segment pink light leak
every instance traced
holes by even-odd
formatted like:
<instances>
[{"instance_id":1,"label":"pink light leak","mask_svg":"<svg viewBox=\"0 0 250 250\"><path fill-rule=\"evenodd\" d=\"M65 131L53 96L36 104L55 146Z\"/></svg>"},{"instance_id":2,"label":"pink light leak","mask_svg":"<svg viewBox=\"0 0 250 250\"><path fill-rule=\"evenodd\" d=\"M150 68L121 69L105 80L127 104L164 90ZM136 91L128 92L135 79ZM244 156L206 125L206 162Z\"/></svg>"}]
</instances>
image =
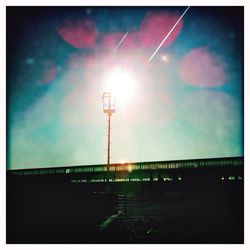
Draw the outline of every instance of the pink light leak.
<instances>
[{"instance_id":1,"label":"pink light leak","mask_svg":"<svg viewBox=\"0 0 250 250\"><path fill-rule=\"evenodd\" d=\"M42 73L40 79L38 80L38 84L41 85L46 85L51 83L55 78L57 73L57 69L55 65L52 61L49 60L45 62L43 66Z\"/></svg>"},{"instance_id":2,"label":"pink light leak","mask_svg":"<svg viewBox=\"0 0 250 250\"><path fill-rule=\"evenodd\" d=\"M68 19L61 24L57 29L57 30L59 34L65 42L69 43L72 46L76 48L86 48L91 47L96 44L96 39L97 33L95 24L92 20L85 18L87 19L80 19L75 21Z\"/></svg>"},{"instance_id":3,"label":"pink light leak","mask_svg":"<svg viewBox=\"0 0 250 250\"><path fill-rule=\"evenodd\" d=\"M178 14L174 14L166 12L162 13L158 13L150 12L148 13L147 13L144 19L141 24L140 31L139 30L140 45L143 47L154 47L160 44L160 43L166 35L171 29L177 21L179 19L180 15ZM170 45L176 38L179 34L181 30L183 25L183 21L181 20L175 28L171 34L165 42L164 41L163 47Z\"/></svg>"},{"instance_id":4,"label":"pink light leak","mask_svg":"<svg viewBox=\"0 0 250 250\"><path fill-rule=\"evenodd\" d=\"M139 45L139 33L137 32L129 32L127 36L123 42L122 46L121 47L121 48L128 49L134 49L138 47Z\"/></svg>"},{"instance_id":5,"label":"pink light leak","mask_svg":"<svg viewBox=\"0 0 250 250\"><path fill-rule=\"evenodd\" d=\"M140 50L136 50L136 53L128 53L122 49L118 49L117 54L120 56L115 56L111 55L108 51L101 53L93 53L86 56L82 56L82 58L84 63L85 64L80 66L83 67L88 70L84 73L88 75L92 74L96 75L100 75L100 72L105 74L109 71L115 68L120 68L124 70L130 71L137 75L138 74L144 69L144 73L145 75L145 71L151 67L152 66L147 63L147 55L146 55ZM74 60L78 60L76 55ZM78 63L77 61L73 65Z\"/></svg>"},{"instance_id":6,"label":"pink light leak","mask_svg":"<svg viewBox=\"0 0 250 250\"><path fill-rule=\"evenodd\" d=\"M68 60L68 64L70 68L77 68L84 67L85 63L85 56L80 52L78 51L73 53L69 56Z\"/></svg>"},{"instance_id":7,"label":"pink light leak","mask_svg":"<svg viewBox=\"0 0 250 250\"><path fill-rule=\"evenodd\" d=\"M126 33L127 32L112 32L114 33L103 34L102 39L100 45L100 47L108 50L112 50L116 48L119 43ZM119 51L123 51L129 49L135 49L139 48L139 32L129 32L128 34L122 42L118 49Z\"/></svg>"},{"instance_id":8,"label":"pink light leak","mask_svg":"<svg viewBox=\"0 0 250 250\"><path fill-rule=\"evenodd\" d=\"M152 12L148 12L144 18L142 22L138 31L133 32L129 32L128 34L120 46L119 50L134 49L144 48L155 47L160 44L160 43L166 35L171 29L179 18L180 16L179 14L175 14L167 12L158 13ZM114 49L120 41L126 32L115 32L113 33L104 34L100 46L106 49ZM179 34L181 30L183 25L183 21L181 20L166 41L164 42L163 47L170 45L176 38Z\"/></svg>"},{"instance_id":9,"label":"pink light leak","mask_svg":"<svg viewBox=\"0 0 250 250\"><path fill-rule=\"evenodd\" d=\"M209 87L220 86L226 83L228 78L225 70L225 66L220 57L216 55L211 53L205 48L197 48L192 50L182 58L180 65L179 72L181 77L183 81L192 85L204 87Z\"/></svg>"},{"instance_id":10,"label":"pink light leak","mask_svg":"<svg viewBox=\"0 0 250 250\"><path fill-rule=\"evenodd\" d=\"M90 79L88 75L84 76L86 85L81 84L83 78L79 79L75 82L73 87L70 92L65 95L62 102L61 107L61 118L64 123L68 125L79 126L86 126L96 124L100 121L97 120L100 119L102 112L100 98L101 100L100 94L98 90L99 81L98 76L94 76Z\"/></svg>"},{"instance_id":11,"label":"pink light leak","mask_svg":"<svg viewBox=\"0 0 250 250\"><path fill-rule=\"evenodd\" d=\"M113 50L118 44L124 36L125 35L125 31L124 33L122 32L116 32L112 33L104 34L102 38L102 42L101 42L103 47L107 49Z\"/></svg>"}]
</instances>

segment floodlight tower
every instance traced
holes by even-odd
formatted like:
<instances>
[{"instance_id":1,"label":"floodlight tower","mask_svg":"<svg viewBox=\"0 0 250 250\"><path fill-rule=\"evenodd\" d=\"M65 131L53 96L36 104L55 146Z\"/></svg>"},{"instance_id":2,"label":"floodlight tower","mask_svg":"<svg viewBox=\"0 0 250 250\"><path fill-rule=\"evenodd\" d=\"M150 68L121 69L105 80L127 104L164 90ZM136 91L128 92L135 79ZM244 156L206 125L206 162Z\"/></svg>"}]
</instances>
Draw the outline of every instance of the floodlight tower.
<instances>
[{"instance_id":1,"label":"floodlight tower","mask_svg":"<svg viewBox=\"0 0 250 250\"><path fill-rule=\"evenodd\" d=\"M103 112L107 114L108 116L108 141L107 158L107 162L108 170L109 172L110 158L110 127L111 117L112 113L115 113L115 96L112 96L111 92L104 92L102 97L103 99Z\"/></svg>"}]
</instances>

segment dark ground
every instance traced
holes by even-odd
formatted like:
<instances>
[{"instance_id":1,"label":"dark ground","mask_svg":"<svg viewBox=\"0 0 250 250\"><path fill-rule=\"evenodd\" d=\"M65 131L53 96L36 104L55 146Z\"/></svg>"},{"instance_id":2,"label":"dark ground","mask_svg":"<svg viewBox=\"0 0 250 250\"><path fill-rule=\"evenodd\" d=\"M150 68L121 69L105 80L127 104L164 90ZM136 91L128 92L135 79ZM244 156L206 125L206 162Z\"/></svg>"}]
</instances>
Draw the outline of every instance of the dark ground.
<instances>
[{"instance_id":1,"label":"dark ground","mask_svg":"<svg viewBox=\"0 0 250 250\"><path fill-rule=\"evenodd\" d=\"M49 176L7 176L7 243L243 243L244 239L244 210L243 180L225 181L219 180L215 181L199 182L194 179L190 182L168 182L98 183L92 184L88 183L72 184L65 177ZM118 214L111 223L104 223L110 216ZM101 225L105 225L103 229L99 229Z\"/></svg>"}]
</instances>

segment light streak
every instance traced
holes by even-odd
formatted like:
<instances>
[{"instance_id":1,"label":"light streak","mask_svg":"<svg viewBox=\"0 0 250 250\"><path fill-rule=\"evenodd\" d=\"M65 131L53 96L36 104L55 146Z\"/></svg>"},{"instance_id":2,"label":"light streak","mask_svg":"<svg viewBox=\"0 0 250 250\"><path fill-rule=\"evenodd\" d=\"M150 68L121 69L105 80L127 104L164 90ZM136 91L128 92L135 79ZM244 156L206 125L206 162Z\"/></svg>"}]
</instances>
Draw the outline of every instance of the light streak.
<instances>
[{"instance_id":1,"label":"light streak","mask_svg":"<svg viewBox=\"0 0 250 250\"><path fill-rule=\"evenodd\" d=\"M128 32L126 32L126 33L118 44L112 52L112 54L115 53L115 52L123 41L126 37L128 34Z\"/></svg>"},{"instance_id":2,"label":"light streak","mask_svg":"<svg viewBox=\"0 0 250 250\"><path fill-rule=\"evenodd\" d=\"M189 5L186 9L174 25L165 37L158 47L149 59L148 62L150 62L161 47L166 40L170 35L175 28L178 24L180 21L184 16L190 7Z\"/></svg>"}]
</instances>

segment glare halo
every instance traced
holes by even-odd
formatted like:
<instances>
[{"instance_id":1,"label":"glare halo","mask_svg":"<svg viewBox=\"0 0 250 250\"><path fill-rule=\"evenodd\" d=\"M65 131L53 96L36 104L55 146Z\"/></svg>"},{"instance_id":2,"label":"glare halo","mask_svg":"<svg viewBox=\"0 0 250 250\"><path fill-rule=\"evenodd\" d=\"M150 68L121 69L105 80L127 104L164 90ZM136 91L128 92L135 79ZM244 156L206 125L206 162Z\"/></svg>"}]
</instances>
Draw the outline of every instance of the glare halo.
<instances>
[{"instance_id":1,"label":"glare halo","mask_svg":"<svg viewBox=\"0 0 250 250\"><path fill-rule=\"evenodd\" d=\"M104 92L109 92L116 97L116 101L119 103L124 103L128 101L133 97L135 89L135 80L133 75L132 72L118 68L111 71L106 75L105 80Z\"/></svg>"}]
</instances>

